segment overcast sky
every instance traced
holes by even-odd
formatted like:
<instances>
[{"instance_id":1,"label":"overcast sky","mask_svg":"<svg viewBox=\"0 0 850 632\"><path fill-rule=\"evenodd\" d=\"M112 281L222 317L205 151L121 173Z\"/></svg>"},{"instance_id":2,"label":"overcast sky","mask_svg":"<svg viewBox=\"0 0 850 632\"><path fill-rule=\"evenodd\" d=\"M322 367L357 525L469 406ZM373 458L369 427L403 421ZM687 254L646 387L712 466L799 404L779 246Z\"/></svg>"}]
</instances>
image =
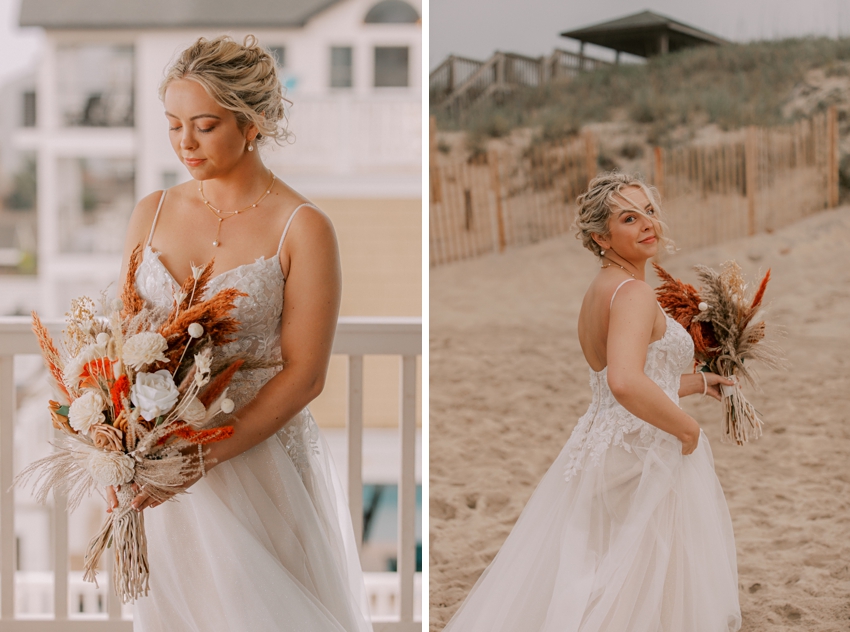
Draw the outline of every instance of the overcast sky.
<instances>
[{"instance_id":1,"label":"overcast sky","mask_svg":"<svg viewBox=\"0 0 850 632\"><path fill-rule=\"evenodd\" d=\"M519 53L535 57L551 53L554 48L578 51L578 42L559 37L558 33L646 10L653 11L733 41L745 41L809 35L850 36L850 0L541 0L430 0L430 41L429 64L432 70L451 53L484 61L496 50Z\"/></svg>"}]
</instances>

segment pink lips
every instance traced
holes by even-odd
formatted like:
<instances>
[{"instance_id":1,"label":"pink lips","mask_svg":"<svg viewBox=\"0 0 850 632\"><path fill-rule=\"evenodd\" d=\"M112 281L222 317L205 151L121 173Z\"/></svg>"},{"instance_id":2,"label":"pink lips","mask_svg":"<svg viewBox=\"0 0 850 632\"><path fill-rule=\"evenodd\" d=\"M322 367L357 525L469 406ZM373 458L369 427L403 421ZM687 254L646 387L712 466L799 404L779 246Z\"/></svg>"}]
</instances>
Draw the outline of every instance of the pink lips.
<instances>
[{"instance_id":1,"label":"pink lips","mask_svg":"<svg viewBox=\"0 0 850 632\"><path fill-rule=\"evenodd\" d=\"M639 243L643 243L647 244L652 243L656 241L656 237L654 236L652 236L640 241Z\"/></svg>"},{"instance_id":2,"label":"pink lips","mask_svg":"<svg viewBox=\"0 0 850 632\"><path fill-rule=\"evenodd\" d=\"M184 163L190 167L194 167L198 166L203 163L206 159L196 159L184 158Z\"/></svg>"}]
</instances>

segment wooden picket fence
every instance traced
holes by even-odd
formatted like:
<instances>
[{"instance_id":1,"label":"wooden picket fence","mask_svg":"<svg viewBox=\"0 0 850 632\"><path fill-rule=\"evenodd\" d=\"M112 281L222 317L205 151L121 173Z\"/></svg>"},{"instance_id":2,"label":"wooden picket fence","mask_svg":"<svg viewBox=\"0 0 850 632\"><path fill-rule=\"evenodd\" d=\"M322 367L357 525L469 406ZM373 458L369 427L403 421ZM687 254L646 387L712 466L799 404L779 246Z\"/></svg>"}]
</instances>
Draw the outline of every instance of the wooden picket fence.
<instances>
[{"instance_id":1,"label":"wooden picket fence","mask_svg":"<svg viewBox=\"0 0 850 632\"><path fill-rule=\"evenodd\" d=\"M836 109L832 109L789 126L773 128L747 128L719 142L666 149L653 148L642 171L661 192L665 221L678 248L697 248L748 235L778 229L809 214L838 204L838 130ZM438 158L433 120L430 172L430 263L432 267L545 239L569 231L575 215L575 200L597 172L597 140L589 134L569 140L533 146L520 156L492 151L475 160L449 162Z\"/></svg>"}]
</instances>

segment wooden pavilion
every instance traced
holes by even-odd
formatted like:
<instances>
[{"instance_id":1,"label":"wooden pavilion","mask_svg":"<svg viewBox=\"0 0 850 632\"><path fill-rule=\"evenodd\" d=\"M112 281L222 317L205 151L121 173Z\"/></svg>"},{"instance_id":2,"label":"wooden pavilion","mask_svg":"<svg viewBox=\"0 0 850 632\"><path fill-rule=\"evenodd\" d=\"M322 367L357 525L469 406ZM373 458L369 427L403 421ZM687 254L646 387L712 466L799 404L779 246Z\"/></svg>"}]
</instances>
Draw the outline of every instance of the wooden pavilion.
<instances>
[{"instance_id":1,"label":"wooden pavilion","mask_svg":"<svg viewBox=\"0 0 850 632\"><path fill-rule=\"evenodd\" d=\"M581 53L583 57L585 43L589 43L616 50L618 62L621 51L641 57L659 55L701 45L721 45L729 42L719 37L697 28L651 11L644 11L635 14L574 30L561 33L561 36L577 40L581 43Z\"/></svg>"}]
</instances>

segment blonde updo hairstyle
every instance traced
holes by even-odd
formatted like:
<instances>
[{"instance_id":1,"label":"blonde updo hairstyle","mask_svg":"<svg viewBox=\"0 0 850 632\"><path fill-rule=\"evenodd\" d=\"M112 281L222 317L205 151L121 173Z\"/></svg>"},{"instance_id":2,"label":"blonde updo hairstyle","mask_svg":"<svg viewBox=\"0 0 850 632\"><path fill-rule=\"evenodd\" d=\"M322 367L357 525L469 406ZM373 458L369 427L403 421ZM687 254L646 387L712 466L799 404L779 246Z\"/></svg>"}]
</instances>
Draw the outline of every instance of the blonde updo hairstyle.
<instances>
[{"instance_id":1,"label":"blonde updo hairstyle","mask_svg":"<svg viewBox=\"0 0 850 632\"><path fill-rule=\"evenodd\" d=\"M599 175L592 179L586 191L578 197L575 225L577 229L576 238L581 239L584 247L601 257L601 246L592 238L593 233L603 236L610 234L608 225L612 211L623 208L622 204L616 197L632 202L623 192L623 188L638 187L643 190L653 209L653 216L646 215L632 203L630 207L649 218L655 227L659 244L668 252L675 252L674 242L665 235L667 227L662 218L658 191L636 176L614 172L608 172Z\"/></svg>"},{"instance_id":2,"label":"blonde updo hairstyle","mask_svg":"<svg viewBox=\"0 0 850 632\"><path fill-rule=\"evenodd\" d=\"M179 57L169 68L159 88L159 98L163 100L168 86L173 80L186 79L198 82L220 106L233 112L241 130L253 123L259 131L256 140L260 144L270 137L279 144L289 139L291 134L286 128L285 102L276 70L275 60L269 52L260 46L254 35L247 35L241 45L228 36L220 36L211 40L201 37L181 53Z\"/></svg>"}]
</instances>

